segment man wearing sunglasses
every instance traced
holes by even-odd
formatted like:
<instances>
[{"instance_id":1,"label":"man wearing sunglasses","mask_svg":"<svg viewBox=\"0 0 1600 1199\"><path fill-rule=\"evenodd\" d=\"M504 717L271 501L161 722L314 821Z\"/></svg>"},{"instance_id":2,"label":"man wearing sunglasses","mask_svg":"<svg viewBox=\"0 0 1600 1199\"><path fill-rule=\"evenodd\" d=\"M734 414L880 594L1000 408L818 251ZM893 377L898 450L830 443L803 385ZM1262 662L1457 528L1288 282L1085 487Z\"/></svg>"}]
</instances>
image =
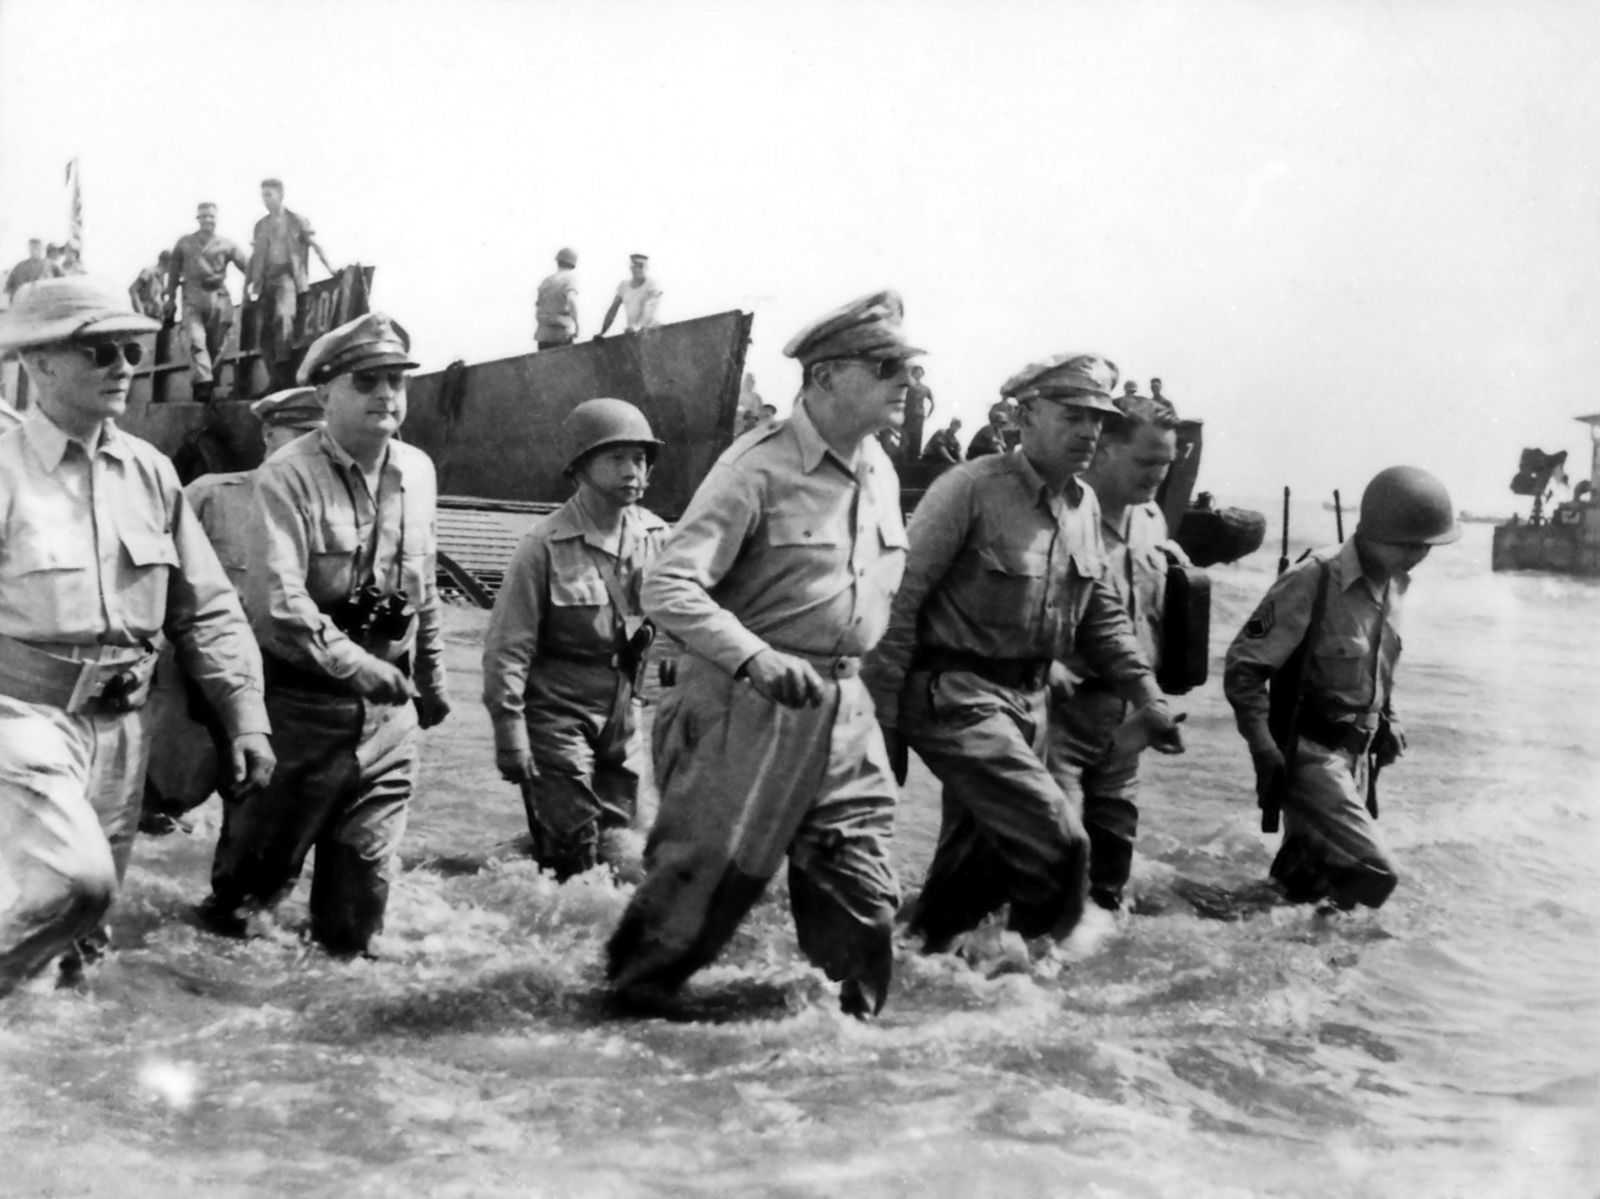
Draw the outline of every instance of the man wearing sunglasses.
<instances>
[{"instance_id":1,"label":"man wearing sunglasses","mask_svg":"<svg viewBox=\"0 0 1600 1199\"><path fill-rule=\"evenodd\" d=\"M263 702L261 658L235 594L182 491L172 464L150 445L119 430L133 371L157 322L129 310L123 297L84 276L38 281L0 319L0 352L18 351L38 398L21 426L0 436L0 808L0 995L80 941L86 951L105 944L102 922L126 867L138 819L147 751L145 706L160 642L168 636L227 733L234 785L244 794L264 785L274 765Z\"/></svg>"},{"instance_id":2,"label":"man wearing sunglasses","mask_svg":"<svg viewBox=\"0 0 1600 1199\"><path fill-rule=\"evenodd\" d=\"M271 787L235 806L214 863L211 892L199 915L217 933L245 935L253 912L269 912L291 890L312 847L316 849L311 905L311 936L336 955L370 954L383 924L389 885L416 773L417 730L438 724L447 714L434 535L436 476L425 453L395 439L406 414L406 372L414 366L405 329L382 313L368 313L313 341L299 368L299 382L317 386L326 416L325 428L292 441L257 471L244 599L265 657L268 708L281 761Z\"/></svg>"},{"instance_id":3,"label":"man wearing sunglasses","mask_svg":"<svg viewBox=\"0 0 1600 1199\"><path fill-rule=\"evenodd\" d=\"M904 782L908 744L943 783L943 819L937 850L909 923L928 952L942 952L1009 901L1009 929L1026 941L1065 938L1081 917L1087 890L1087 837L1079 814L1046 765L1051 667L1075 650L1139 710L1138 723L1159 747L1180 748L1176 727L1141 651L1118 592L1104 576L1105 555L1096 496L1075 477L1090 465L1117 376L1115 365L1093 354L1062 354L1031 365L1007 381L1001 392L1018 403L1021 443L1016 453L990 455L953 467L935 481L913 514L905 579L895 598L891 623L865 672L898 779Z\"/></svg>"},{"instance_id":4,"label":"man wearing sunglasses","mask_svg":"<svg viewBox=\"0 0 1600 1199\"><path fill-rule=\"evenodd\" d=\"M624 1001L671 992L716 957L787 855L790 898L801 950L841 986L841 1008L862 1017L882 1009L892 970L891 929L898 893L889 858L895 788L869 699L859 677L861 659L882 633L906 553L896 474L873 434L903 422L911 358L923 353L902 334L900 296L880 291L814 321L784 348L803 365L803 385L792 416L745 433L719 459L646 575L642 599L647 616L686 647L676 683L661 704L653 737L660 805L645 857L647 873L608 945L608 977Z\"/></svg>"},{"instance_id":5,"label":"man wearing sunglasses","mask_svg":"<svg viewBox=\"0 0 1600 1199\"><path fill-rule=\"evenodd\" d=\"M172 320L181 285L183 326L190 347L193 398L202 403L213 398L215 363L224 350L234 319L234 307L225 281L229 264L246 273L250 262L237 243L216 234L217 205L203 201L196 210L197 230L178 239L169 263L165 320Z\"/></svg>"}]
</instances>

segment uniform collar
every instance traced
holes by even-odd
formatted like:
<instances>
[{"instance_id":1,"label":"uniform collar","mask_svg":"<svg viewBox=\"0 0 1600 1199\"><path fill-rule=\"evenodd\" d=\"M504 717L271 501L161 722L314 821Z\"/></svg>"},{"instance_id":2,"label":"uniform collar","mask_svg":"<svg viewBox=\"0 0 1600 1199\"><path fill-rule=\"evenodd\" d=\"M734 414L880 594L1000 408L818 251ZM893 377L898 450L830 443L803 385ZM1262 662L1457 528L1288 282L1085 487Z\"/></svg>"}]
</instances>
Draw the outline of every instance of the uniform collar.
<instances>
[{"instance_id":1,"label":"uniform collar","mask_svg":"<svg viewBox=\"0 0 1600 1199\"><path fill-rule=\"evenodd\" d=\"M552 540L581 539L595 548L610 552L604 534L574 498L552 514L549 535ZM624 534L634 535L663 528L666 522L633 504L622 512L622 525Z\"/></svg>"},{"instance_id":2,"label":"uniform collar","mask_svg":"<svg viewBox=\"0 0 1600 1199\"><path fill-rule=\"evenodd\" d=\"M1031 496L1044 499L1048 503L1055 496L1027 457L1019 448L1002 453L1004 458L1018 476ZM1084 491L1081 481L1076 477L1071 477L1063 493L1070 507L1075 507L1082 502Z\"/></svg>"},{"instance_id":3,"label":"uniform collar","mask_svg":"<svg viewBox=\"0 0 1600 1199\"><path fill-rule=\"evenodd\" d=\"M800 451L802 468L805 474L813 473L825 458L831 457L850 474L855 474L865 448L865 441L858 455L858 465L853 465L840 457L822 437L809 414L806 402L802 399L795 403L792 414L788 422L796 437Z\"/></svg>"},{"instance_id":4,"label":"uniform collar","mask_svg":"<svg viewBox=\"0 0 1600 1199\"><path fill-rule=\"evenodd\" d=\"M69 443L74 441L36 405L28 413L23 422L24 435L33 451L47 470L53 471L60 465ZM104 421L96 453L103 453L124 462L130 454L127 436L120 431L112 420Z\"/></svg>"},{"instance_id":5,"label":"uniform collar","mask_svg":"<svg viewBox=\"0 0 1600 1199\"><path fill-rule=\"evenodd\" d=\"M1341 544L1336 559L1339 569L1341 590L1348 590L1358 582L1365 582L1370 593L1376 598L1381 598L1386 585L1374 580L1367 575L1362 566L1354 535ZM1405 572L1396 572L1387 582L1398 592L1403 594L1409 586L1410 576Z\"/></svg>"},{"instance_id":6,"label":"uniform collar","mask_svg":"<svg viewBox=\"0 0 1600 1199\"><path fill-rule=\"evenodd\" d=\"M351 455L341 447L324 426L315 433L319 447L336 465L346 470L360 474L361 468ZM380 466L380 475L393 470L399 473L392 440L386 448L384 459Z\"/></svg>"}]
</instances>

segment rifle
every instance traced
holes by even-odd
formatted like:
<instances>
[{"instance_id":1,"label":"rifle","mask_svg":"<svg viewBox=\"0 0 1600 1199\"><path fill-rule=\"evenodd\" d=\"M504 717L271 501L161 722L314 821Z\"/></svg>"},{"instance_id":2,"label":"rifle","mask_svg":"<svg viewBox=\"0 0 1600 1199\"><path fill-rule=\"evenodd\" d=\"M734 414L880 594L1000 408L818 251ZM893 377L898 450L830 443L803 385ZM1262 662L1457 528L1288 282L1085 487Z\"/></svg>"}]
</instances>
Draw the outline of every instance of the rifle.
<instances>
[{"instance_id":1,"label":"rifle","mask_svg":"<svg viewBox=\"0 0 1600 1199\"><path fill-rule=\"evenodd\" d=\"M1290 487L1286 485L1283 489L1283 507L1281 531L1281 550L1278 562L1277 573L1281 576L1288 568L1290 508Z\"/></svg>"}]
</instances>

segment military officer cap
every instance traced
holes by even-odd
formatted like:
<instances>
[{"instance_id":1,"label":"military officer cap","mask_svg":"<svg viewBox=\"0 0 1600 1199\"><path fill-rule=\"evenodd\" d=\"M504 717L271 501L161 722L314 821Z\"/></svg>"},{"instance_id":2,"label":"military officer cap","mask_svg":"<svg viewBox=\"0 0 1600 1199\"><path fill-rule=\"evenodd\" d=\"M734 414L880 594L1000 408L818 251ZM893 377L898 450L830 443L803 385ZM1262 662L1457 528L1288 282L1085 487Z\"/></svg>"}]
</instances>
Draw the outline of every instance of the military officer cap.
<instances>
[{"instance_id":1,"label":"military officer cap","mask_svg":"<svg viewBox=\"0 0 1600 1199\"><path fill-rule=\"evenodd\" d=\"M265 427L296 428L309 429L325 425L326 416L315 387L302 386L274 392L252 403L251 410Z\"/></svg>"},{"instance_id":2,"label":"military officer cap","mask_svg":"<svg viewBox=\"0 0 1600 1199\"><path fill-rule=\"evenodd\" d=\"M923 355L926 351L909 343L902 332L904 308L900 295L892 290L883 290L857 299L817 319L797 333L784 347L783 353L806 366L823 361L847 358L900 359Z\"/></svg>"},{"instance_id":3,"label":"military officer cap","mask_svg":"<svg viewBox=\"0 0 1600 1199\"><path fill-rule=\"evenodd\" d=\"M1104 413L1113 413L1119 411L1110 396L1118 381L1118 371L1114 363L1095 354L1059 354L1031 364L1007 380L1001 389L1002 395L1021 402L1041 397Z\"/></svg>"},{"instance_id":4,"label":"military officer cap","mask_svg":"<svg viewBox=\"0 0 1600 1199\"><path fill-rule=\"evenodd\" d=\"M90 338L153 333L160 327L156 321L129 309L125 293L120 295L89 275L73 275L39 280L18 290L13 305L0 314L0 353Z\"/></svg>"},{"instance_id":5,"label":"military officer cap","mask_svg":"<svg viewBox=\"0 0 1600 1199\"><path fill-rule=\"evenodd\" d=\"M649 255L641 253L633 253L629 255L630 262L641 265L649 263Z\"/></svg>"},{"instance_id":6,"label":"military officer cap","mask_svg":"<svg viewBox=\"0 0 1600 1199\"><path fill-rule=\"evenodd\" d=\"M298 369L296 379L299 384L321 384L347 372L388 367L414 368L418 365L409 355L410 337L401 325L383 313L370 312L323 334L308 349Z\"/></svg>"}]
</instances>

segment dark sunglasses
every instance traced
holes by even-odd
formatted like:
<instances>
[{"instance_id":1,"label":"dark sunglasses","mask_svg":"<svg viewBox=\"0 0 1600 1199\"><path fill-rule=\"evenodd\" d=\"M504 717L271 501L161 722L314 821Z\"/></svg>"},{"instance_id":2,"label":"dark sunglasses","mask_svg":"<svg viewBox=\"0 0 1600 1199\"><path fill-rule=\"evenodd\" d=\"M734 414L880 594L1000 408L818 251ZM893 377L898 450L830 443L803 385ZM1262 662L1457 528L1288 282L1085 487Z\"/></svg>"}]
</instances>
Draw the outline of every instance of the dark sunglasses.
<instances>
[{"instance_id":1,"label":"dark sunglasses","mask_svg":"<svg viewBox=\"0 0 1600 1199\"><path fill-rule=\"evenodd\" d=\"M376 390L380 382L386 380L392 390L398 392L404 388L407 376L404 370L361 370L352 372L350 376L353 388L361 394L369 394Z\"/></svg>"},{"instance_id":2,"label":"dark sunglasses","mask_svg":"<svg viewBox=\"0 0 1600 1199\"><path fill-rule=\"evenodd\" d=\"M117 343L111 342L99 342L91 345L85 345L78 347L97 369L107 369L113 366L121 356L129 366L137 366L144 357L143 345L138 342Z\"/></svg>"},{"instance_id":3,"label":"dark sunglasses","mask_svg":"<svg viewBox=\"0 0 1600 1199\"><path fill-rule=\"evenodd\" d=\"M903 358L883 358L848 357L838 360L855 362L868 368L878 381L889 381L898 376L907 366L909 359Z\"/></svg>"}]
</instances>

